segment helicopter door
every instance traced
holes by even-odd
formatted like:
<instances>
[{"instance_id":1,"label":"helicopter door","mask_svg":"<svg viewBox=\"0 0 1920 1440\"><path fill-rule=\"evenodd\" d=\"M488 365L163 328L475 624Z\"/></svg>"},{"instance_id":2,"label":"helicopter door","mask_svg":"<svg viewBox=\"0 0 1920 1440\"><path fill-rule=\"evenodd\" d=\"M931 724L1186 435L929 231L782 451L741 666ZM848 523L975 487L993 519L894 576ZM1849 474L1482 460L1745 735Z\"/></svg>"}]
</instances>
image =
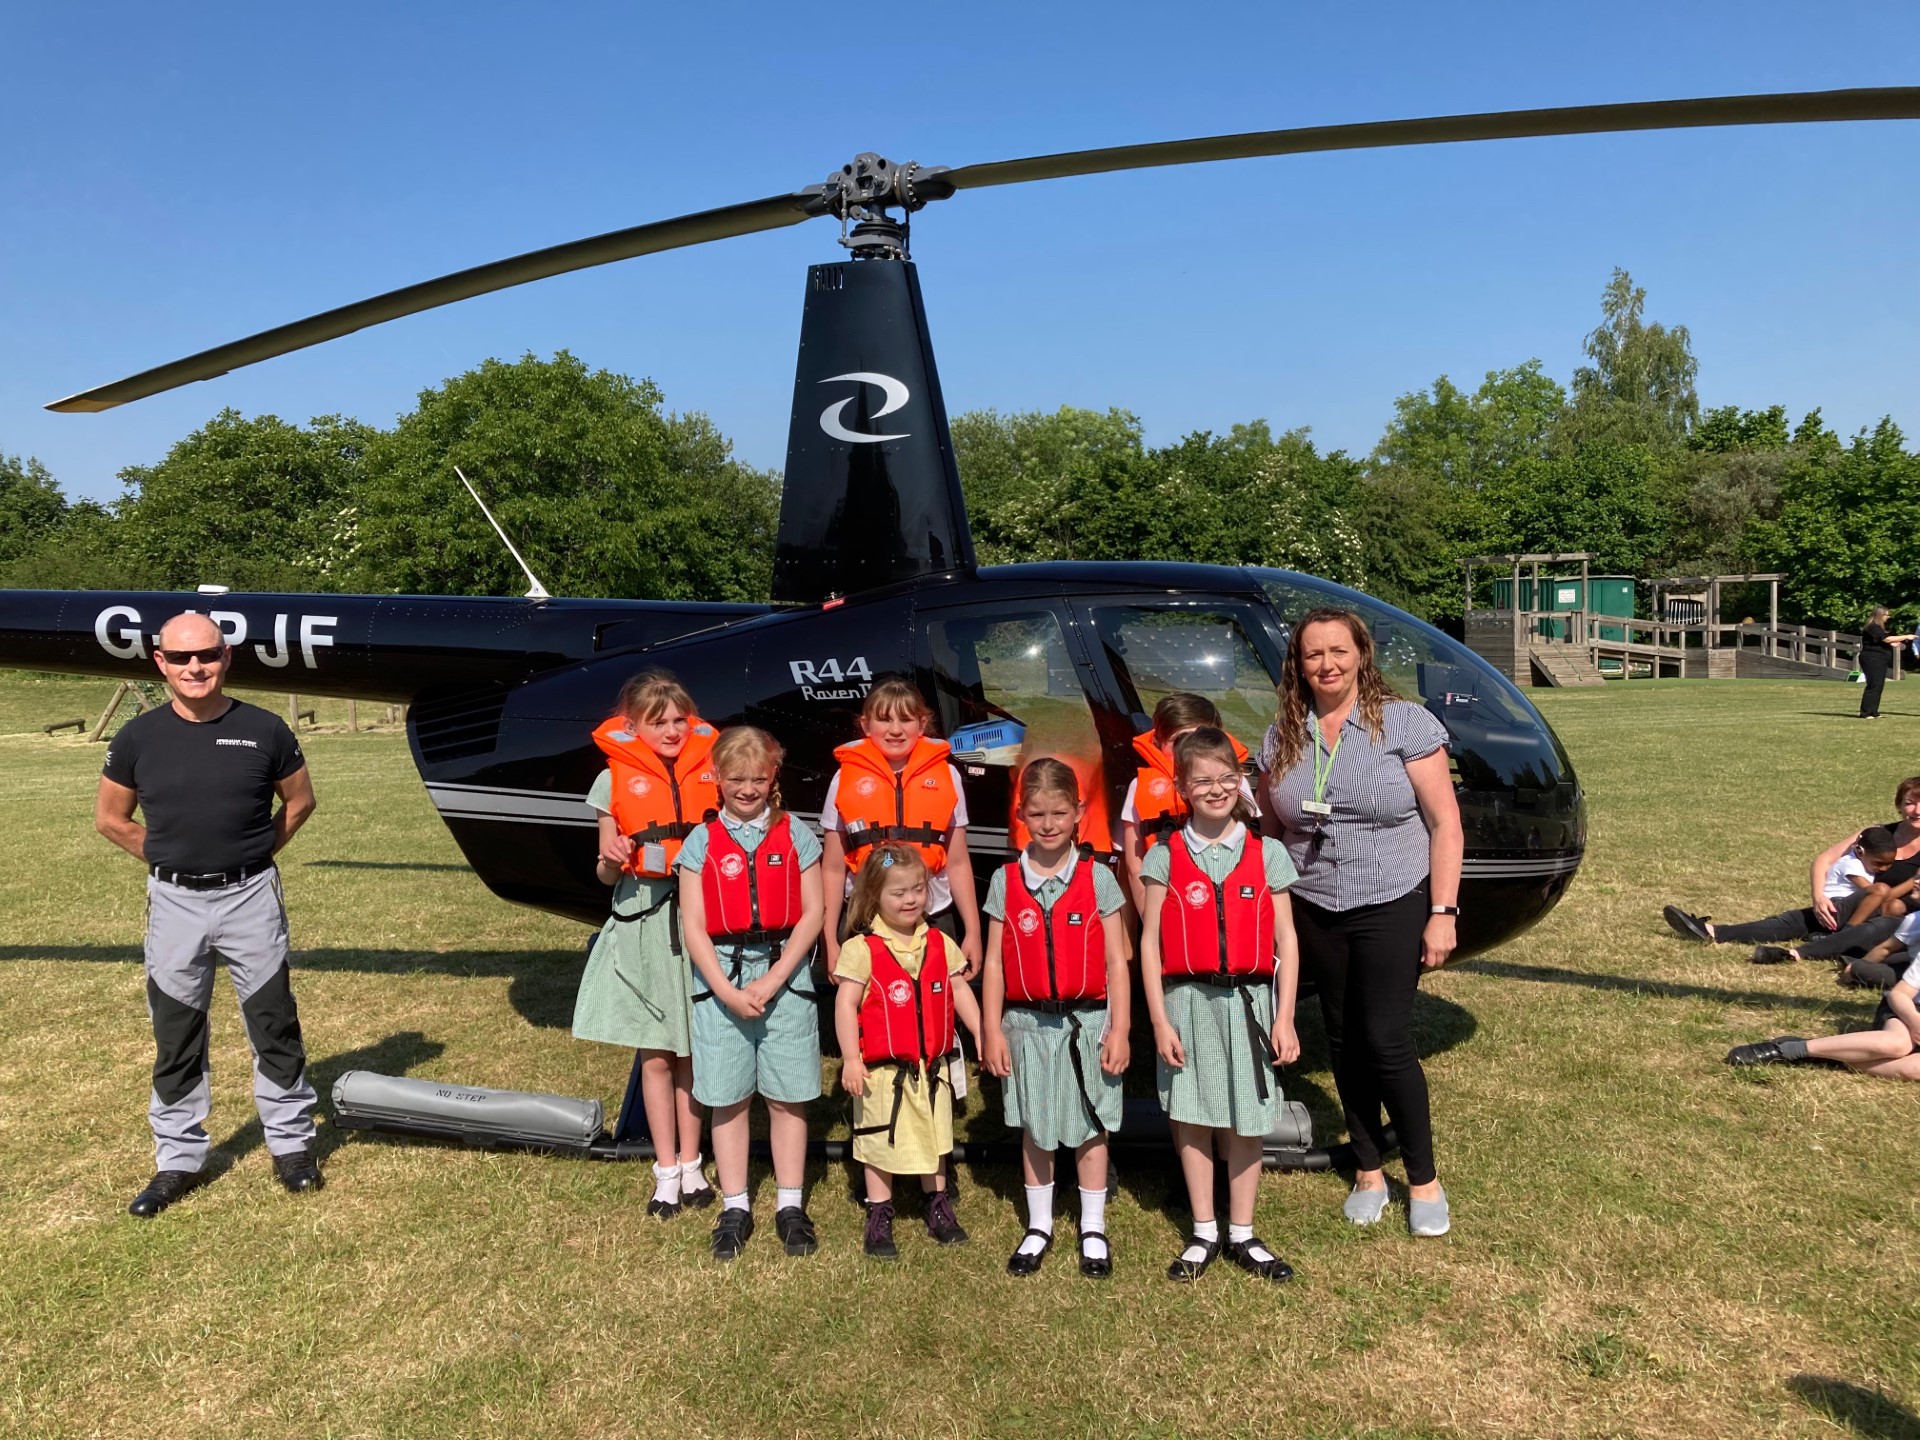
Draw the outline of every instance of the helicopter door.
<instances>
[{"instance_id":1,"label":"helicopter door","mask_svg":"<svg viewBox=\"0 0 1920 1440\"><path fill-rule=\"evenodd\" d=\"M970 818L969 841L973 854L1000 864L1016 850L1014 804L1019 768L1044 755L1062 759L1075 770L1087 811L1080 837L1103 853L1114 850L1109 821L1110 796L1102 765L1102 742L1062 613L1050 605L1021 602L989 611L921 611L917 669L922 690L934 699L942 730L954 747L953 761L962 775ZM985 863L975 869L981 881L991 872Z\"/></svg>"},{"instance_id":2,"label":"helicopter door","mask_svg":"<svg viewBox=\"0 0 1920 1440\"><path fill-rule=\"evenodd\" d=\"M1251 607L1225 602L1172 603L1143 600L1088 606L1089 630L1096 650L1111 672L1118 703L1131 711L1136 734L1151 728L1153 706L1168 693L1185 692L1206 696L1220 709L1227 731L1255 756L1276 713L1276 689L1280 658Z\"/></svg>"}]
</instances>

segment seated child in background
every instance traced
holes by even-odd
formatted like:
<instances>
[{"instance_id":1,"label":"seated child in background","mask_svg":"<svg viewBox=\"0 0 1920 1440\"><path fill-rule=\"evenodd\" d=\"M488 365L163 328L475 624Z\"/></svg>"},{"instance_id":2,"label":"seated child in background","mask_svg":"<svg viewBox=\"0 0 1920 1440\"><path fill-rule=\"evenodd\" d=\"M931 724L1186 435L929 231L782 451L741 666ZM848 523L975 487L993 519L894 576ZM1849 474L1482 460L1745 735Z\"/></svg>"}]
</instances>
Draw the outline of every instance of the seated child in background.
<instances>
[{"instance_id":1,"label":"seated child in background","mask_svg":"<svg viewBox=\"0 0 1920 1440\"><path fill-rule=\"evenodd\" d=\"M1890 827L1878 826L1864 830L1827 870L1822 893L1830 903L1838 923L1830 932L1814 906L1800 907L1752 922L1715 924L1710 917L1693 915L1669 904L1662 916L1677 934L1709 943L1760 943L1752 955L1756 963L1772 963L1803 958L1832 958L1853 949L1865 950L1892 933L1893 922L1883 920L1877 931L1866 930L1857 935L1846 934L1857 922L1853 919L1871 896L1885 895L1886 887L1876 888L1874 875L1893 864L1897 841ZM1777 942L1799 940L1810 935L1815 939L1796 950L1782 948Z\"/></svg>"},{"instance_id":2,"label":"seated child in background","mask_svg":"<svg viewBox=\"0 0 1920 1440\"><path fill-rule=\"evenodd\" d=\"M1120 1126L1123 1110L1121 1079L1129 1063L1129 971L1121 915L1125 903L1118 882L1076 844L1084 809L1073 769L1055 758L1028 763L1019 779L1018 811L1030 839L1022 855L994 874L984 908L987 917L982 1067L1005 1080L1005 1123L1020 1131L1029 1228L1006 1266L1011 1275L1036 1274L1053 1243L1056 1150L1075 1149L1080 1199L1079 1269L1091 1279L1111 1275L1111 1250L1103 1226L1108 1183L1108 1133Z\"/></svg>"},{"instance_id":3,"label":"seated child in background","mask_svg":"<svg viewBox=\"0 0 1920 1440\"><path fill-rule=\"evenodd\" d=\"M1868 1030L1811 1039L1789 1035L1732 1048L1725 1063L1736 1066L1805 1062L1809 1060L1839 1061L1854 1070L1883 1078L1920 1080L1920 1010L1916 1010L1916 997L1920 990L1920 960L1908 966L1905 974L1883 997Z\"/></svg>"},{"instance_id":4,"label":"seated child in background","mask_svg":"<svg viewBox=\"0 0 1920 1440\"><path fill-rule=\"evenodd\" d=\"M1920 913L1901 918L1890 937L1876 945L1863 956L1844 961L1841 968L1840 983L1886 990L1897 982L1900 969L1907 967L1920 949Z\"/></svg>"},{"instance_id":5,"label":"seated child in background","mask_svg":"<svg viewBox=\"0 0 1920 1440\"><path fill-rule=\"evenodd\" d=\"M863 1249L870 1258L894 1260L892 1178L898 1174L931 1177L926 1223L930 1237L940 1245L962 1244L968 1237L955 1216L943 1166L953 1144L952 1086L948 1066L957 1054L956 1016L980 1043L980 1011L963 977L968 963L957 942L925 921L928 871L917 849L887 842L872 849L861 866L848 905L848 939L840 946L834 975L837 985L835 1024L842 1055L841 1085L853 1098L853 1155L863 1165L868 1208Z\"/></svg>"}]
</instances>

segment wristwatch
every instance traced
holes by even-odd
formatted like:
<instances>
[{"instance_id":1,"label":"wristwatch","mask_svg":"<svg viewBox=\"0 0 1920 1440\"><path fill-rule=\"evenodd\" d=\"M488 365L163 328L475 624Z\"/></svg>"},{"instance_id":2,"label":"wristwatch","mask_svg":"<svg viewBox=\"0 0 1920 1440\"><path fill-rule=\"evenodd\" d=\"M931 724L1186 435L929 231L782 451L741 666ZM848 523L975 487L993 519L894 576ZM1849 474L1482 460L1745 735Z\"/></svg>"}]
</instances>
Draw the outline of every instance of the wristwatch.
<instances>
[{"instance_id":1,"label":"wristwatch","mask_svg":"<svg viewBox=\"0 0 1920 1440\"><path fill-rule=\"evenodd\" d=\"M1430 914L1437 916L1443 915L1457 917L1461 912L1457 905L1436 905L1431 906Z\"/></svg>"}]
</instances>

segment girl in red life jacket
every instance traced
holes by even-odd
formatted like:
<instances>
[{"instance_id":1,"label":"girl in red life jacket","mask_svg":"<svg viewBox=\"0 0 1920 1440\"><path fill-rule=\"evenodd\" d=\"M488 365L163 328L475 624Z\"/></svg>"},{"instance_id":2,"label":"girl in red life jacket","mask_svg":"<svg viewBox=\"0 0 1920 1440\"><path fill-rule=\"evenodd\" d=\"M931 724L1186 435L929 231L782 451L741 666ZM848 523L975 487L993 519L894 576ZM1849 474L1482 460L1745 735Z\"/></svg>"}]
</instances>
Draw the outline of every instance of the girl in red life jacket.
<instances>
[{"instance_id":1,"label":"girl in red life jacket","mask_svg":"<svg viewBox=\"0 0 1920 1440\"><path fill-rule=\"evenodd\" d=\"M684 1206L705 1207L714 1196L702 1173L701 1118L692 1094L690 978L681 943L672 864L686 835L717 810L718 798L709 756L718 732L698 717L692 699L671 673L650 669L630 679L621 691L618 712L595 731L594 739L610 762L587 796L599 816L598 879L613 888L612 914L592 946L577 998L573 1022L574 1036L639 1050L642 1100L656 1152L654 1192L646 1213L669 1218Z\"/></svg>"},{"instance_id":2,"label":"girl in red life jacket","mask_svg":"<svg viewBox=\"0 0 1920 1440\"><path fill-rule=\"evenodd\" d=\"M714 1256L727 1261L738 1256L754 1229L748 1193L749 1105L756 1092L766 1100L777 1196L774 1219L777 1234L790 1257L814 1253L818 1240L803 1203L808 1103L821 1094L821 1058L810 954L823 920L818 841L807 827L779 809L778 769L785 753L772 736L754 727L735 727L720 736L711 753L722 805L719 815L689 835L678 857L680 906L686 946L694 968L692 1051L694 1100L712 1108L712 1142L723 1205L711 1239Z\"/></svg>"},{"instance_id":3,"label":"girl in red life jacket","mask_svg":"<svg viewBox=\"0 0 1920 1440\"><path fill-rule=\"evenodd\" d=\"M1103 1226L1108 1177L1108 1135L1122 1120L1121 1078L1128 1066L1130 986L1121 889L1108 868L1082 854L1076 842L1084 811L1074 770L1055 758L1028 763L1020 775L1018 812L1030 838L1020 857L994 875L984 907L989 918L983 988L982 1066L1005 1080L1005 1123L1022 1132L1022 1161L1029 1228L1006 1266L1012 1275L1035 1274L1052 1245L1055 1151L1064 1146L1076 1149L1080 1203L1080 1271L1097 1279L1111 1274L1111 1252Z\"/></svg>"},{"instance_id":4,"label":"girl in red life jacket","mask_svg":"<svg viewBox=\"0 0 1920 1440\"><path fill-rule=\"evenodd\" d=\"M1140 867L1144 854L1186 820L1186 807L1178 792L1172 761L1173 746L1178 739L1203 726L1224 730L1222 716L1212 699L1188 692L1174 692L1163 697L1154 707L1152 729L1135 737L1134 747L1139 759L1137 772L1126 791L1121 812L1121 854L1129 896L1137 914L1144 909L1144 894L1140 879ZM1235 743L1242 765L1248 754ZM1245 791L1249 804L1253 803L1251 786Z\"/></svg>"},{"instance_id":5,"label":"girl in red life jacket","mask_svg":"<svg viewBox=\"0 0 1920 1440\"><path fill-rule=\"evenodd\" d=\"M1141 871L1146 893L1141 951L1143 984L1159 1058L1159 1085L1195 1216L1192 1238L1167 1271L1173 1280L1197 1280L1223 1247L1214 1210L1214 1148L1223 1143L1229 1179L1228 1256L1240 1267L1269 1280L1285 1280L1293 1271L1253 1234L1252 1223L1260 1173L1262 1142L1278 1118L1279 1085L1270 1069L1298 1058L1294 1013L1298 956L1287 888L1298 878L1283 846L1252 831L1233 741L1219 729L1204 726L1175 743L1175 771L1189 815L1185 825L1144 857Z\"/></svg>"},{"instance_id":6,"label":"girl in red life jacket","mask_svg":"<svg viewBox=\"0 0 1920 1440\"><path fill-rule=\"evenodd\" d=\"M848 939L839 949L835 1025L842 1056L841 1085L853 1099L853 1155L864 1167L867 1210L864 1250L873 1259L894 1259L892 1176L909 1174L927 1177L927 1230L936 1244L949 1245L966 1241L946 1187L945 1160L953 1145L950 1059L959 1059L956 1019L980 1042L980 1015L976 999L964 979L966 959L950 937L923 919L927 901L927 867L916 849L890 843L874 847L860 870L848 908Z\"/></svg>"},{"instance_id":7,"label":"girl in red life jacket","mask_svg":"<svg viewBox=\"0 0 1920 1440\"><path fill-rule=\"evenodd\" d=\"M935 716L921 692L909 681L895 676L875 682L866 695L859 723L863 738L835 749L842 765L827 789L820 820L825 837L823 866L828 962L834 965L846 927L840 923L844 901L865 861L878 843L906 843L918 851L929 876L928 921L959 943L968 963L967 979L978 975L982 957L978 904L966 839L968 814L959 774L949 761L947 743L927 735Z\"/></svg>"}]
</instances>

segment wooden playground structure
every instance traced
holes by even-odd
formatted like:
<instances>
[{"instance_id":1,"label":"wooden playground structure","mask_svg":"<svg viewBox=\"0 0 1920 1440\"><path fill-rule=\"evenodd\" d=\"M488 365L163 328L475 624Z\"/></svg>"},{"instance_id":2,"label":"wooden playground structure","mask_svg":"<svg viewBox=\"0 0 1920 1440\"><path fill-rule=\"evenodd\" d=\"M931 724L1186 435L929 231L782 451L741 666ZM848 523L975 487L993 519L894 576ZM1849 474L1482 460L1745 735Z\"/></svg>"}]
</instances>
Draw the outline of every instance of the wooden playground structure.
<instances>
[{"instance_id":1,"label":"wooden playground structure","mask_svg":"<svg viewBox=\"0 0 1920 1440\"><path fill-rule=\"evenodd\" d=\"M1468 646L1519 685L1596 686L1612 678L1757 678L1846 679L1857 664L1860 635L1779 622L1780 573L1665 577L1630 582L1647 588L1651 620L1592 609L1595 581L1622 578L1594 576L1590 551L1473 557L1462 562L1466 601L1465 638ZM1767 620L1722 618L1722 601L1727 587L1763 584L1768 587ZM1475 571L1494 572L1494 604L1482 604L1475 594ZM1549 590L1576 600L1568 609L1541 603ZM1891 679L1901 675L1901 654L1897 647Z\"/></svg>"}]
</instances>

